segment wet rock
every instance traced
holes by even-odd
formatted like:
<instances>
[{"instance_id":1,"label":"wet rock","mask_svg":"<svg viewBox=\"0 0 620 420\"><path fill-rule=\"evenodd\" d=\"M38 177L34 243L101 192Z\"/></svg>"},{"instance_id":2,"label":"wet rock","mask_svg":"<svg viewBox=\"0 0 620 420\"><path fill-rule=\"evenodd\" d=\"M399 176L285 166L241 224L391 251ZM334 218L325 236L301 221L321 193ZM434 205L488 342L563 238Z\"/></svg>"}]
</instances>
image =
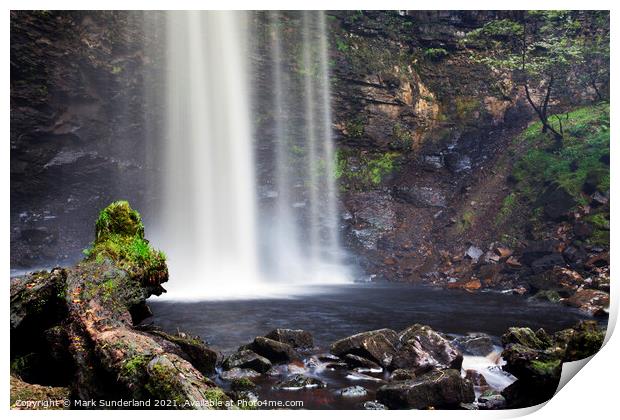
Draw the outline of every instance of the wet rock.
<instances>
[{"instance_id":1,"label":"wet rock","mask_svg":"<svg viewBox=\"0 0 620 420\"><path fill-rule=\"evenodd\" d=\"M506 261L506 265L510 268L515 269L520 269L522 266L521 262L515 257L514 256L510 256Z\"/></svg>"},{"instance_id":2,"label":"wet rock","mask_svg":"<svg viewBox=\"0 0 620 420\"><path fill-rule=\"evenodd\" d=\"M480 267L478 271L478 276L480 279L482 287L494 287L498 286L502 279L502 275L501 274L503 267L501 264L488 264Z\"/></svg>"},{"instance_id":3,"label":"wet rock","mask_svg":"<svg viewBox=\"0 0 620 420\"><path fill-rule=\"evenodd\" d=\"M333 362L325 365L325 368L331 370L345 370L349 369L349 365L347 363L341 362Z\"/></svg>"},{"instance_id":4,"label":"wet rock","mask_svg":"<svg viewBox=\"0 0 620 420\"><path fill-rule=\"evenodd\" d=\"M352 354L346 354L343 359L349 367L353 368L357 368L374 369L380 370L382 369L380 365L366 358Z\"/></svg>"},{"instance_id":5,"label":"wet rock","mask_svg":"<svg viewBox=\"0 0 620 420\"><path fill-rule=\"evenodd\" d=\"M480 289L483 286L480 280L476 278L469 279L471 280L457 281L448 283L447 288L450 289L463 289L468 291L472 291Z\"/></svg>"},{"instance_id":6,"label":"wet rock","mask_svg":"<svg viewBox=\"0 0 620 420\"><path fill-rule=\"evenodd\" d=\"M300 359L299 354L290 345L264 337L258 336L251 344L251 348L255 353L268 359L273 363L278 363L287 362Z\"/></svg>"},{"instance_id":7,"label":"wet rock","mask_svg":"<svg viewBox=\"0 0 620 420\"><path fill-rule=\"evenodd\" d=\"M550 291L557 291L561 296L566 297L574 293L578 288L584 284L584 281L580 274L574 271L564 267L557 267L528 277L527 282L530 287L535 290Z\"/></svg>"},{"instance_id":8,"label":"wet rock","mask_svg":"<svg viewBox=\"0 0 620 420\"><path fill-rule=\"evenodd\" d=\"M165 339L165 340L178 346L180 351L175 353L189 362L204 375L209 375L214 373L216 364L218 360L218 353L207 346L207 344L198 337L192 337L182 333L174 335L165 333L161 331L151 331L150 334L158 336Z\"/></svg>"},{"instance_id":9,"label":"wet rock","mask_svg":"<svg viewBox=\"0 0 620 420\"><path fill-rule=\"evenodd\" d=\"M226 381L231 381L238 380L244 378L250 379L253 378L257 378L261 376L259 373L251 369L244 369L236 367L226 371L223 371L220 375L221 378Z\"/></svg>"},{"instance_id":10,"label":"wet rock","mask_svg":"<svg viewBox=\"0 0 620 420\"><path fill-rule=\"evenodd\" d=\"M390 381L400 381L414 379L417 375L415 370L405 369L395 369L390 376Z\"/></svg>"},{"instance_id":11,"label":"wet rock","mask_svg":"<svg viewBox=\"0 0 620 420\"><path fill-rule=\"evenodd\" d=\"M403 345L390 366L393 369L403 368L408 369L415 369L419 371L423 371L433 367L441 367L457 369L461 368L463 357L460 351L441 335L430 328L431 327L415 324L399 333L400 340Z\"/></svg>"},{"instance_id":12,"label":"wet rock","mask_svg":"<svg viewBox=\"0 0 620 420\"><path fill-rule=\"evenodd\" d=\"M504 408L506 405L506 399L499 392L490 390L482 393L478 399L478 405L480 409L485 409L489 410L500 409Z\"/></svg>"},{"instance_id":13,"label":"wet rock","mask_svg":"<svg viewBox=\"0 0 620 420\"><path fill-rule=\"evenodd\" d=\"M385 380L369 375L355 371L351 371L347 373L346 379L354 381L364 381L380 383L385 383Z\"/></svg>"},{"instance_id":14,"label":"wet rock","mask_svg":"<svg viewBox=\"0 0 620 420\"><path fill-rule=\"evenodd\" d=\"M256 384L249 379L248 377L242 377L240 378L236 378L232 380L230 386L232 391L251 391L255 389L256 389Z\"/></svg>"},{"instance_id":15,"label":"wet rock","mask_svg":"<svg viewBox=\"0 0 620 420\"><path fill-rule=\"evenodd\" d=\"M471 259L474 263L478 262L478 261L483 254L483 251L479 248L474 246L470 246L465 253L465 256Z\"/></svg>"},{"instance_id":16,"label":"wet rock","mask_svg":"<svg viewBox=\"0 0 620 420\"><path fill-rule=\"evenodd\" d=\"M300 348L305 349L314 347L313 339L312 335L308 332L300 329L296 330L292 329L275 329L268 334L264 337L286 344L294 348Z\"/></svg>"},{"instance_id":17,"label":"wet rock","mask_svg":"<svg viewBox=\"0 0 620 420\"><path fill-rule=\"evenodd\" d=\"M366 401L363 405L364 409L369 410L387 410L388 408L384 405L376 401Z\"/></svg>"},{"instance_id":18,"label":"wet rock","mask_svg":"<svg viewBox=\"0 0 620 420\"><path fill-rule=\"evenodd\" d=\"M457 338L451 342L465 354L476 356L485 356L494 351L494 346L491 337L485 334L472 334Z\"/></svg>"},{"instance_id":19,"label":"wet rock","mask_svg":"<svg viewBox=\"0 0 620 420\"><path fill-rule=\"evenodd\" d=\"M310 388L325 388L326 384L322 381L318 379L306 376L298 374L277 383L274 387L275 389L293 391Z\"/></svg>"},{"instance_id":20,"label":"wet rock","mask_svg":"<svg viewBox=\"0 0 620 420\"><path fill-rule=\"evenodd\" d=\"M368 392L364 387L360 386L352 386L350 387L344 388L337 391L337 393L343 397L348 398L358 398L366 396Z\"/></svg>"},{"instance_id":21,"label":"wet rock","mask_svg":"<svg viewBox=\"0 0 620 420\"><path fill-rule=\"evenodd\" d=\"M243 350L235 353L226 358L223 363L223 369L228 370L235 368L245 368L252 369L258 372L263 373L267 372L271 368L272 364L268 359L257 354L251 350Z\"/></svg>"},{"instance_id":22,"label":"wet rock","mask_svg":"<svg viewBox=\"0 0 620 420\"><path fill-rule=\"evenodd\" d=\"M465 379L470 381L474 386L480 388L484 388L484 389L488 388L488 384L485 378L481 373L477 371L472 369L469 369L465 371Z\"/></svg>"},{"instance_id":23,"label":"wet rock","mask_svg":"<svg viewBox=\"0 0 620 420\"><path fill-rule=\"evenodd\" d=\"M360 333L337 341L332 344L330 349L331 353L337 356L342 357L348 354L351 354L367 358L386 368L391 362L396 352L395 346L399 344L398 336L395 331L386 328L378 330Z\"/></svg>"},{"instance_id":24,"label":"wet rock","mask_svg":"<svg viewBox=\"0 0 620 420\"><path fill-rule=\"evenodd\" d=\"M539 338L540 344L538 349L516 343L508 344L502 353L502 357L505 361L503 369L516 377L518 380L503 390L501 394L505 397L508 408L517 408L535 405L546 401L554 395L560 379L562 361L558 354L547 347ZM527 338L520 341L536 343L529 334Z\"/></svg>"},{"instance_id":25,"label":"wet rock","mask_svg":"<svg viewBox=\"0 0 620 420\"><path fill-rule=\"evenodd\" d=\"M562 298L561 297L556 290L540 290L534 295L529 299L533 300L546 301L554 303L560 302Z\"/></svg>"},{"instance_id":26,"label":"wet rock","mask_svg":"<svg viewBox=\"0 0 620 420\"><path fill-rule=\"evenodd\" d=\"M525 327L510 327L506 333L502 335L501 339L504 346L507 346L511 344L517 344L534 349L538 349L541 350L545 348L545 344L536 334L532 329Z\"/></svg>"},{"instance_id":27,"label":"wet rock","mask_svg":"<svg viewBox=\"0 0 620 420\"><path fill-rule=\"evenodd\" d=\"M603 291L592 289L580 289L572 296L564 300L563 303L569 306L576 307L585 312L593 316L602 316L608 313L609 303L609 294Z\"/></svg>"},{"instance_id":28,"label":"wet rock","mask_svg":"<svg viewBox=\"0 0 620 420\"><path fill-rule=\"evenodd\" d=\"M458 370L452 369L430 372L414 379L395 382L384 385L377 390L377 400L392 409L423 409L431 407L438 408L446 408L457 407L462 403L469 403L474 401L475 397L473 386L470 382L462 379Z\"/></svg>"},{"instance_id":29,"label":"wet rock","mask_svg":"<svg viewBox=\"0 0 620 420\"><path fill-rule=\"evenodd\" d=\"M606 332L599 328L596 321L586 320L577 324L570 335L566 347L564 361L576 361L593 355L600 350L603 344Z\"/></svg>"}]
</instances>

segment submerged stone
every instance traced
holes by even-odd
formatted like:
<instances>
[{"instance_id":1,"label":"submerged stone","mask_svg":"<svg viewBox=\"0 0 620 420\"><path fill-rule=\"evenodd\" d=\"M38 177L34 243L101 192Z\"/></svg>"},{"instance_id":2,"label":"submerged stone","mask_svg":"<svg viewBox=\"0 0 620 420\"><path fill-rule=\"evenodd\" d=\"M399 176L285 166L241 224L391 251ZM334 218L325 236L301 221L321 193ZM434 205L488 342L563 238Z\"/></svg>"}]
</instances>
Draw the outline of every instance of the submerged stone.
<instances>
[{"instance_id":1,"label":"submerged stone","mask_svg":"<svg viewBox=\"0 0 620 420\"><path fill-rule=\"evenodd\" d=\"M310 388L325 388L327 385L322 381L318 379L299 374L298 374L277 383L274 387L276 389L294 391Z\"/></svg>"}]
</instances>

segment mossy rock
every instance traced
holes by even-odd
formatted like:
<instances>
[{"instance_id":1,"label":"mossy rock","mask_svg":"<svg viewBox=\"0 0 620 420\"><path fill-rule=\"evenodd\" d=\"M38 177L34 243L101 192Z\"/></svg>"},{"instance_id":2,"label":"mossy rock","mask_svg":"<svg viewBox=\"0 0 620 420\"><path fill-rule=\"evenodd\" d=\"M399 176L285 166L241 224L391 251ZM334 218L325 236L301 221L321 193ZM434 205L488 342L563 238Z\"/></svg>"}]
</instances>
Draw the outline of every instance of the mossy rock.
<instances>
[{"instance_id":1,"label":"mossy rock","mask_svg":"<svg viewBox=\"0 0 620 420\"><path fill-rule=\"evenodd\" d=\"M152 248L148 240L144 239L144 226L139 213L131 208L127 201L116 201L101 211L96 222L96 238L92 246L84 251L87 261L103 265L108 259L115 263L120 268L128 272L132 278L138 278L150 285L158 285L167 281L168 273L165 254ZM114 284L109 284L109 289L113 288Z\"/></svg>"},{"instance_id":2,"label":"mossy rock","mask_svg":"<svg viewBox=\"0 0 620 420\"><path fill-rule=\"evenodd\" d=\"M510 344L517 344L534 349L542 350L546 347L544 342L539 338L533 330L529 328L515 327L511 327L502 337L502 345L507 346Z\"/></svg>"},{"instance_id":3,"label":"mossy rock","mask_svg":"<svg viewBox=\"0 0 620 420\"><path fill-rule=\"evenodd\" d=\"M588 320L586 321L581 321L574 329L574 331L568 342L564 359L566 361L574 361L590 357L599 351L603 344L606 332L599 327L596 321Z\"/></svg>"},{"instance_id":4,"label":"mossy rock","mask_svg":"<svg viewBox=\"0 0 620 420\"><path fill-rule=\"evenodd\" d=\"M144 238L144 226L140 215L136 210L132 209L127 201L116 201L111 204L101 211L96 222L96 229L95 242L104 241L112 235L116 235L132 237Z\"/></svg>"}]
</instances>

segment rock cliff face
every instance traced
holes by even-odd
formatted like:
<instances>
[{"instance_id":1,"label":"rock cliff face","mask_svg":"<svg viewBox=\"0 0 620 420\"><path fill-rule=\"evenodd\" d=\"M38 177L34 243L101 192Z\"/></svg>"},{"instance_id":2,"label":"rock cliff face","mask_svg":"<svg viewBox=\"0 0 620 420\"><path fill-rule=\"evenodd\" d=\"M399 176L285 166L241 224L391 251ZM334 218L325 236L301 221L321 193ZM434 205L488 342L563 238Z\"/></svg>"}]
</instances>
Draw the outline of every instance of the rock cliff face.
<instances>
[{"instance_id":1,"label":"rock cliff face","mask_svg":"<svg viewBox=\"0 0 620 420\"><path fill-rule=\"evenodd\" d=\"M442 253L462 253L472 243L479 246L501 237L501 228L491 224L509 190L508 176L514 160L510 142L532 118L531 111L509 74L491 74L487 68L473 62L461 42L466 33L493 19L509 17L512 12L471 11L361 12L326 12L330 39L330 69L332 76L333 127L337 146L337 174L341 194L344 241L370 277L412 282L434 271L443 260ZM11 266L28 268L52 262L76 262L91 233L88 221L95 217L97 210L113 199L130 198L148 221L158 193L148 190L145 179L160 179L155 152L160 149L161 98L143 87L157 85L156 73L164 40L143 36L148 26L161 24L161 15L129 12L13 12L11 16ZM252 58L256 71L253 83L260 86L256 110L258 148L269 146L270 128L259 123L269 119L270 68L261 57L269 54L268 30L269 18L263 11L252 15L258 48ZM289 39L299 38L301 14L287 11L280 19ZM297 56L291 54L286 64L295 69Z\"/></svg>"}]
</instances>

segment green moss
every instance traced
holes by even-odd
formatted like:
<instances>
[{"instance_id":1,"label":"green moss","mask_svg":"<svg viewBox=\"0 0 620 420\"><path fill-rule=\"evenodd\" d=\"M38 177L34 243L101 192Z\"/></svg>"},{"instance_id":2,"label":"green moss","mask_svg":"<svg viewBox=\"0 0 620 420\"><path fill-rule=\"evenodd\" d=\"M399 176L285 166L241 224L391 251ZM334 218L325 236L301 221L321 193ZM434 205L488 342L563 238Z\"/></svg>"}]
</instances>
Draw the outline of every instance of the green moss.
<instances>
[{"instance_id":1,"label":"green moss","mask_svg":"<svg viewBox=\"0 0 620 420\"><path fill-rule=\"evenodd\" d=\"M132 209L127 201L116 201L111 204L101 211L96 222L96 241L105 240L109 235L136 236L140 238L144 238L144 226L142 222L140 214L136 211Z\"/></svg>"},{"instance_id":2,"label":"green moss","mask_svg":"<svg viewBox=\"0 0 620 420\"><path fill-rule=\"evenodd\" d=\"M126 201L117 201L105 208L100 214L96 223L96 240L90 248L84 251L87 261L94 261L101 264L107 257L117 263L120 267L135 276L145 277L149 280L155 281L160 280L162 276L167 275L166 257L163 252L153 249L144 237L144 227L139 213L131 208ZM109 283L105 286L107 291L111 291L113 284Z\"/></svg>"},{"instance_id":3,"label":"green moss","mask_svg":"<svg viewBox=\"0 0 620 420\"><path fill-rule=\"evenodd\" d=\"M544 376L553 375L557 374L561 364L561 359L553 359L547 361L537 360L533 360L531 363L532 368L539 374Z\"/></svg>"},{"instance_id":4,"label":"green moss","mask_svg":"<svg viewBox=\"0 0 620 420\"><path fill-rule=\"evenodd\" d=\"M463 214L457 224L457 230L461 233L462 233L470 229L471 225L472 226L475 219L475 213L471 210L465 210Z\"/></svg>"},{"instance_id":5,"label":"green moss","mask_svg":"<svg viewBox=\"0 0 620 420\"><path fill-rule=\"evenodd\" d=\"M554 139L549 135L541 133L541 123L537 122L531 125L516 138L516 147L526 149L525 154L513 165L512 176L516 182L516 200L523 200L535 209L535 204L548 185L557 185L569 193L577 204L586 205L589 199L582 193L584 183L594 184L599 191L604 192L609 191L610 179L609 166L603 162L609 155L610 141L609 118L609 103L600 103L596 105L580 108L568 114L568 119L562 114L562 120L565 136L562 149L553 149ZM599 217L591 222L598 228L596 236L605 238L604 227L606 223ZM559 130L557 120L552 116L550 120Z\"/></svg>"},{"instance_id":6,"label":"green moss","mask_svg":"<svg viewBox=\"0 0 620 420\"><path fill-rule=\"evenodd\" d=\"M349 137L354 138L360 138L364 135L365 129L365 121L359 117L358 119L350 120L345 122L345 129Z\"/></svg>"},{"instance_id":7,"label":"green moss","mask_svg":"<svg viewBox=\"0 0 620 420\"><path fill-rule=\"evenodd\" d=\"M151 356L145 355L140 354L126 360L123 364L121 370L121 374L128 377L133 377L141 375L145 370L148 363L151 359Z\"/></svg>"},{"instance_id":8,"label":"green moss","mask_svg":"<svg viewBox=\"0 0 620 420\"><path fill-rule=\"evenodd\" d=\"M458 119L462 122L466 122L474 118L474 113L480 109L481 105L478 99L471 97L466 97L460 96L455 99L456 112Z\"/></svg>"},{"instance_id":9,"label":"green moss","mask_svg":"<svg viewBox=\"0 0 620 420\"><path fill-rule=\"evenodd\" d=\"M232 381L231 385L231 389L235 391L245 391L252 390L256 388L256 386L250 379L246 378L237 378Z\"/></svg>"},{"instance_id":10,"label":"green moss","mask_svg":"<svg viewBox=\"0 0 620 420\"><path fill-rule=\"evenodd\" d=\"M177 377L178 373L174 368L162 363L156 363L149 367L149 379L144 388L155 398L160 399L173 400L178 407L185 406L186 400L179 390L181 389L181 385Z\"/></svg>"},{"instance_id":11,"label":"green moss","mask_svg":"<svg viewBox=\"0 0 620 420\"><path fill-rule=\"evenodd\" d=\"M496 217L495 221L496 225L503 223L508 219L513 212L517 204L518 196L513 192L506 196L503 201L502 206Z\"/></svg>"},{"instance_id":12,"label":"green moss","mask_svg":"<svg viewBox=\"0 0 620 420\"><path fill-rule=\"evenodd\" d=\"M386 176L397 170L399 166L396 159L402 155L398 152L390 152L369 154L364 154L354 151L338 151L336 158L335 172L335 176L345 188L355 188L364 189L380 185ZM354 166L349 160L357 162Z\"/></svg>"},{"instance_id":13,"label":"green moss","mask_svg":"<svg viewBox=\"0 0 620 420\"><path fill-rule=\"evenodd\" d=\"M409 130L398 122L392 127L392 133L394 140L390 145L394 147L400 149L410 149L413 143L413 136L410 130Z\"/></svg>"},{"instance_id":14,"label":"green moss","mask_svg":"<svg viewBox=\"0 0 620 420\"><path fill-rule=\"evenodd\" d=\"M433 61L438 61L448 55L448 51L443 48L429 48L424 51L424 56Z\"/></svg>"}]
</instances>

